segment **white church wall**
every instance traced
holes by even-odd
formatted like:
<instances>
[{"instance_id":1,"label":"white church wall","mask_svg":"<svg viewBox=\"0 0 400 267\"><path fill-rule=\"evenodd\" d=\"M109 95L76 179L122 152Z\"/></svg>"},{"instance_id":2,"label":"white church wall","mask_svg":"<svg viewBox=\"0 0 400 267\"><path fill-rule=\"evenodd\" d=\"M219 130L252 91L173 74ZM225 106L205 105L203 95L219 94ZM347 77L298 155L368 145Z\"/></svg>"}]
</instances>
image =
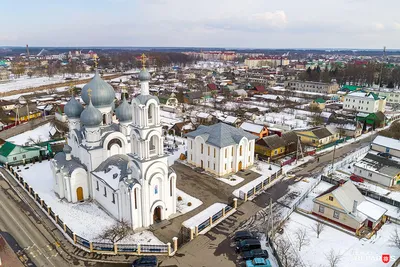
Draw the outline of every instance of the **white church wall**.
<instances>
[{"instance_id":1,"label":"white church wall","mask_svg":"<svg viewBox=\"0 0 400 267\"><path fill-rule=\"evenodd\" d=\"M109 213L114 217L114 218L119 219L118 198L117 194L115 194L115 191L105 183L99 179L95 178L94 180L95 194L95 198L98 203Z\"/></svg>"},{"instance_id":2,"label":"white church wall","mask_svg":"<svg viewBox=\"0 0 400 267\"><path fill-rule=\"evenodd\" d=\"M78 202L77 193L78 188L82 187L83 193L83 200L88 200L90 196L89 193L89 189L88 176L86 170L85 170L81 168L76 168L71 174L70 182L71 184L71 200L73 203Z\"/></svg>"}]
</instances>

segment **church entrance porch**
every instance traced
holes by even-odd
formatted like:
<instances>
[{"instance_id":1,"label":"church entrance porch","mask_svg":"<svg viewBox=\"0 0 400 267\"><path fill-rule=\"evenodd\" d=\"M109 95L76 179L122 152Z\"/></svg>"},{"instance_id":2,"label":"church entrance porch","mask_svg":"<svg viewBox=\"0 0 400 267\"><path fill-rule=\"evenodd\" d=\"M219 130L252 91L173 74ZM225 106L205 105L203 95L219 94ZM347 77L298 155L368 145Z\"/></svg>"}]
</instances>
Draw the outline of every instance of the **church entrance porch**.
<instances>
[{"instance_id":1,"label":"church entrance porch","mask_svg":"<svg viewBox=\"0 0 400 267\"><path fill-rule=\"evenodd\" d=\"M238 165L238 170L236 171L241 171L243 169L242 162L241 160Z\"/></svg>"},{"instance_id":2,"label":"church entrance porch","mask_svg":"<svg viewBox=\"0 0 400 267\"><path fill-rule=\"evenodd\" d=\"M161 221L161 206L157 206L154 210L153 215L153 223L157 223Z\"/></svg>"},{"instance_id":3,"label":"church entrance porch","mask_svg":"<svg viewBox=\"0 0 400 267\"><path fill-rule=\"evenodd\" d=\"M83 202L82 201L84 200L83 193L83 189L82 187L78 187L76 191L77 197L77 201Z\"/></svg>"}]
</instances>

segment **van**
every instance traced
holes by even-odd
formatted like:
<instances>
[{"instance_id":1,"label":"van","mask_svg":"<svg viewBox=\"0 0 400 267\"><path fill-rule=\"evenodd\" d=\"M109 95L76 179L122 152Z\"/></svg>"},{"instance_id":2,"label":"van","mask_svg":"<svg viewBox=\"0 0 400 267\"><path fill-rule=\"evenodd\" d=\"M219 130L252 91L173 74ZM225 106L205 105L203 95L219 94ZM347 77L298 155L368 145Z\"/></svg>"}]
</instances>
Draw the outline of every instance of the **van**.
<instances>
[{"instance_id":1,"label":"van","mask_svg":"<svg viewBox=\"0 0 400 267\"><path fill-rule=\"evenodd\" d=\"M238 243L236 247L236 251L237 253L241 252L248 251L256 249L261 249L261 244L259 240L255 239L246 239L248 240L243 240L239 242Z\"/></svg>"}]
</instances>

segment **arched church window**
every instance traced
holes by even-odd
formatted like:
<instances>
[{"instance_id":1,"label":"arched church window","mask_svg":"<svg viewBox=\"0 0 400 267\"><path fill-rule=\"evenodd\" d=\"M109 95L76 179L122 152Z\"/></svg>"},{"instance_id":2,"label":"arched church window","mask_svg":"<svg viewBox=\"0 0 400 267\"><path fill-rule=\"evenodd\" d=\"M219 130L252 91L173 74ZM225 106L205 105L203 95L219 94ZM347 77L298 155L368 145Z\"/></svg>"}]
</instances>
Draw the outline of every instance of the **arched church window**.
<instances>
[{"instance_id":1,"label":"arched church window","mask_svg":"<svg viewBox=\"0 0 400 267\"><path fill-rule=\"evenodd\" d=\"M137 209L137 188L135 188L134 191L134 201L135 209Z\"/></svg>"},{"instance_id":2,"label":"arched church window","mask_svg":"<svg viewBox=\"0 0 400 267\"><path fill-rule=\"evenodd\" d=\"M106 125L107 121L106 118L106 114L103 114L103 125Z\"/></svg>"},{"instance_id":3,"label":"arched church window","mask_svg":"<svg viewBox=\"0 0 400 267\"><path fill-rule=\"evenodd\" d=\"M170 195L172 198L172 196L173 182L171 177L170 182Z\"/></svg>"},{"instance_id":4,"label":"arched church window","mask_svg":"<svg viewBox=\"0 0 400 267\"><path fill-rule=\"evenodd\" d=\"M120 139L113 139L108 143L107 148L109 151L113 145L116 144L120 147L122 148L122 143Z\"/></svg>"},{"instance_id":5,"label":"arched church window","mask_svg":"<svg viewBox=\"0 0 400 267\"><path fill-rule=\"evenodd\" d=\"M157 136L153 135L150 139L149 144L150 154L156 154L157 151L156 150Z\"/></svg>"},{"instance_id":6,"label":"arched church window","mask_svg":"<svg viewBox=\"0 0 400 267\"><path fill-rule=\"evenodd\" d=\"M154 123L155 111L155 106L154 104L150 104L148 108L148 120L150 124Z\"/></svg>"},{"instance_id":7,"label":"arched church window","mask_svg":"<svg viewBox=\"0 0 400 267\"><path fill-rule=\"evenodd\" d=\"M154 190L154 194L157 195L158 193L158 185L155 185Z\"/></svg>"},{"instance_id":8,"label":"arched church window","mask_svg":"<svg viewBox=\"0 0 400 267\"><path fill-rule=\"evenodd\" d=\"M240 156L242 156L242 145L240 145Z\"/></svg>"}]
</instances>

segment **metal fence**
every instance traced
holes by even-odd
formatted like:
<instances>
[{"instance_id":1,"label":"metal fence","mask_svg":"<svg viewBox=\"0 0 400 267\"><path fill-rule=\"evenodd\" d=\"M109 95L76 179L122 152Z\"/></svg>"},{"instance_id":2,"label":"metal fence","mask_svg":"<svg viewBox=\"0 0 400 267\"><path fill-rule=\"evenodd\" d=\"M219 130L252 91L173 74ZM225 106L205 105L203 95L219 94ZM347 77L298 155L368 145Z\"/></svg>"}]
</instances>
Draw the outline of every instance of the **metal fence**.
<instances>
[{"instance_id":1,"label":"metal fence","mask_svg":"<svg viewBox=\"0 0 400 267\"><path fill-rule=\"evenodd\" d=\"M35 200L36 204L42 208L49 218L51 218L53 223L61 229L74 243L79 245L93 252L102 253L126 254L128 253L137 255L142 254L144 255L149 254L157 254L170 255L171 251L170 244L151 245L147 244L120 244L108 243L92 242L74 233L54 211L40 197L24 180L10 165L6 164L6 168L11 172L14 179L19 182L20 186L25 189L28 194ZM218 219L216 216L216 221ZM218 216L220 215L213 215Z\"/></svg>"},{"instance_id":2,"label":"metal fence","mask_svg":"<svg viewBox=\"0 0 400 267\"><path fill-rule=\"evenodd\" d=\"M278 178L283 173L282 168L275 173L263 180L255 186L246 192L245 192L241 190L239 192L239 198L244 200L247 201L247 197L248 198L259 192L263 190L265 186L267 186L273 181Z\"/></svg>"}]
</instances>

